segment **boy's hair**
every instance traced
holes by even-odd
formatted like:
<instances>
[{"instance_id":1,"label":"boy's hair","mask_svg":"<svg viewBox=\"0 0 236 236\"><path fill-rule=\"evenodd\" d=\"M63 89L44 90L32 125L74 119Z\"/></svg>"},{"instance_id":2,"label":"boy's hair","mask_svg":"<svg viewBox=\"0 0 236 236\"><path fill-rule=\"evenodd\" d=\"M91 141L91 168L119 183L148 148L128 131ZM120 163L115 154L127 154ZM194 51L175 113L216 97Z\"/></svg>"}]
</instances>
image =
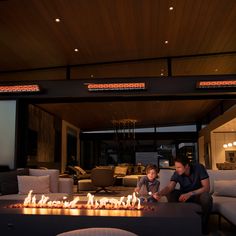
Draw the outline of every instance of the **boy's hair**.
<instances>
[{"instance_id":1,"label":"boy's hair","mask_svg":"<svg viewBox=\"0 0 236 236\"><path fill-rule=\"evenodd\" d=\"M148 166L147 164L146 170L146 174L148 174L150 170L154 170L156 173L157 174L158 174L158 170L156 165L150 164Z\"/></svg>"},{"instance_id":2,"label":"boy's hair","mask_svg":"<svg viewBox=\"0 0 236 236\"><path fill-rule=\"evenodd\" d=\"M180 163L184 166L186 166L188 164L189 166L190 162L190 159L186 156L180 156L175 158L175 162L179 162Z\"/></svg>"}]
</instances>

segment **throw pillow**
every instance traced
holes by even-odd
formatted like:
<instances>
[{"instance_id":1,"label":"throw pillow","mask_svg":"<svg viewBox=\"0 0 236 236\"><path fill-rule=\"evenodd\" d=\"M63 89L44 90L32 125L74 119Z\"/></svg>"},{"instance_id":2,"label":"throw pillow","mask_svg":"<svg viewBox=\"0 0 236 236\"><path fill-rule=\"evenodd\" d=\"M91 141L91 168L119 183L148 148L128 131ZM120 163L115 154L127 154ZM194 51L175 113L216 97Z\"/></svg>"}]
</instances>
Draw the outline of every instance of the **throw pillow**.
<instances>
[{"instance_id":1,"label":"throw pillow","mask_svg":"<svg viewBox=\"0 0 236 236\"><path fill-rule=\"evenodd\" d=\"M17 179L17 175L29 175L29 169L19 169L14 171L4 172L0 173L0 192L2 195L13 194L17 194L18 192L18 186Z\"/></svg>"},{"instance_id":2,"label":"throw pillow","mask_svg":"<svg viewBox=\"0 0 236 236\"><path fill-rule=\"evenodd\" d=\"M59 185L59 170L55 169L41 170L43 169L29 169L29 175L32 176L42 176L49 175L50 177L50 192L54 193L58 193Z\"/></svg>"},{"instance_id":3,"label":"throw pillow","mask_svg":"<svg viewBox=\"0 0 236 236\"><path fill-rule=\"evenodd\" d=\"M75 166L73 167L83 175L86 174L86 171L82 169L82 168L78 166Z\"/></svg>"},{"instance_id":4,"label":"throw pillow","mask_svg":"<svg viewBox=\"0 0 236 236\"><path fill-rule=\"evenodd\" d=\"M215 180L214 183L214 195L219 196L225 196L232 197L236 197L236 180Z\"/></svg>"},{"instance_id":5,"label":"throw pillow","mask_svg":"<svg viewBox=\"0 0 236 236\"><path fill-rule=\"evenodd\" d=\"M128 166L115 166L114 173L115 176L125 176L127 172L128 168Z\"/></svg>"},{"instance_id":6,"label":"throw pillow","mask_svg":"<svg viewBox=\"0 0 236 236\"><path fill-rule=\"evenodd\" d=\"M28 194L30 190L33 190L33 193L43 194L50 193L50 176L48 175L44 175L46 176L17 176L18 182L19 195L20 194Z\"/></svg>"}]
</instances>

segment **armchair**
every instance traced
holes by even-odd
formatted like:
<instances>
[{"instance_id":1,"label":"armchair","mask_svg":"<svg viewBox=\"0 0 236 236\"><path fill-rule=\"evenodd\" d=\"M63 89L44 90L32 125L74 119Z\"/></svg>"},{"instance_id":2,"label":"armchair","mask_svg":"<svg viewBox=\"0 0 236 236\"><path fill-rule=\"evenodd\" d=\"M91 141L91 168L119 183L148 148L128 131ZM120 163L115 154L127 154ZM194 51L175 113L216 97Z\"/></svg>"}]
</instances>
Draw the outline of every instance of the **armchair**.
<instances>
[{"instance_id":1,"label":"armchair","mask_svg":"<svg viewBox=\"0 0 236 236\"><path fill-rule=\"evenodd\" d=\"M93 185L98 188L96 191L96 193L101 191L104 190L107 194L108 192L108 191L107 187L112 186L114 183L115 182L114 173L113 169L107 168L93 168L91 174L91 180Z\"/></svg>"},{"instance_id":2,"label":"armchair","mask_svg":"<svg viewBox=\"0 0 236 236\"><path fill-rule=\"evenodd\" d=\"M74 184L77 184L78 180L85 179L90 179L91 175L92 174L88 173L79 166L70 166L70 165L67 167L75 173L73 176L74 182Z\"/></svg>"}]
</instances>

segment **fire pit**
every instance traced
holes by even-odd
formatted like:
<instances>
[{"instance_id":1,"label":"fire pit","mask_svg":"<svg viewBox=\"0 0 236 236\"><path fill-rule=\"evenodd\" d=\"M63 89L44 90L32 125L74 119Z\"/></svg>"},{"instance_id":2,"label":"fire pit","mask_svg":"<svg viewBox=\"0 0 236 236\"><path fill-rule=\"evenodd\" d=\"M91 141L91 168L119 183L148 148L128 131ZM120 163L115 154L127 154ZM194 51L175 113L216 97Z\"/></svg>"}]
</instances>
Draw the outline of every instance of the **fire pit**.
<instances>
[{"instance_id":1,"label":"fire pit","mask_svg":"<svg viewBox=\"0 0 236 236\"><path fill-rule=\"evenodd\" d=\"M82 203L78 201L75 203L74 208L69 208L70 203L66 203L66 208L55 208L52 203L52 207L37 207L28 205L27 207L17 201L7 200L0 200L0 221L1 235L16 236L14 235L35 236L48 236L55 235L59 233L76 229L94 227L111 227L123 229L133 232L139 235L151 235L155 232L158 232L158 235L171 235L181 231L183 236L196 236L200 235L201 224L200 217L196 212L196 204L163 203L149 204L145 204L138 210L138 200L135 204L136 208L132 208L132 200L130 196L129 201L131 208L122 209L104 208L106 207L98 208L96 204L96 198L90 198L90 204L88 204L89 200ZM121 206L127 206L128 197L123 199ZM26 204L34 204L33 196L31 192L31 200ZM63 202L69 202L66 198ZM81 205L83 208L77 208ZM106 205L112 204L108 202Z\"/></svg>"},{"instance_id":2,"label":"fire pit","mask_svg":"<svg viewBox=\"0 0 236 236\"><path fill-rule=\"evenodd\" d=\"M120 197L120 199L108 198L104 197L98 200L94 198L96 197L88 192L87 197L88 198L87 203L84 204L80 202L80 198L76 196L73 200L69 201L65 198L64 200L60 201L51 201L48 196L42 195L41 199L37 202L32 190L31 190L28 195L25 199L23 203L12 204L6 207L11 208L39 208L62 209L105 209L110 210L108 209L115 210L150 210L151 208L147 206L145 207L140 204L140 199L136 196L135 192L131 195L126 196L128 197Z\"/></svg>"}]
</instances>

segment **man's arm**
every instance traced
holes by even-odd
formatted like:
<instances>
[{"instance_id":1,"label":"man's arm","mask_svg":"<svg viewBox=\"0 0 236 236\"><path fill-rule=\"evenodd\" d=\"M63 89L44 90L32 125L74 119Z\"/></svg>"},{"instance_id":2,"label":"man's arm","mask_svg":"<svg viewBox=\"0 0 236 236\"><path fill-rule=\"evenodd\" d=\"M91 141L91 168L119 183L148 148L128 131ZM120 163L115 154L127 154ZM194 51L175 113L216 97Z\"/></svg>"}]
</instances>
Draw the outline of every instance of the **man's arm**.
<instances>
[{"instance_id":1,"label":"man's arm","mask_svg":"<svg viewBox=\"0 0 236 236\"><path fill-rule=\"evenodd\" d=\"M196 190L183 194L180 196L179 201L183 202L187 201L190 197L195 195L199 195L205 192L209 192L210 190L210 183L209 178L208 178L201 180L201 183L202 187Z\"/></svg>"},{"instance_id":2,"label":"man's arm","mask_svg":"<svg viewBox=\"0 0 236 236\"><path fill-rule=\"evenodd\" d=\"M198 189L191 192L193 196L194 195L200 195L202 193L211 191L210 190L210 183L209 178L208 178L201 180L201 183L202 187Z\"/></svg>"},{"instance_id":3,"label":"man's arm","mask_svg":"<svg viewBox=\"0 0 236 236\"><path fill-rule=\"evenodd\" d=\"M170 181L169 184L160 191L158 193L154 193L153 196L155 198L158 200L163 196L164 196L171 192L175 189L176 183L175 181Z\"/></svg>"}]
</instances>

